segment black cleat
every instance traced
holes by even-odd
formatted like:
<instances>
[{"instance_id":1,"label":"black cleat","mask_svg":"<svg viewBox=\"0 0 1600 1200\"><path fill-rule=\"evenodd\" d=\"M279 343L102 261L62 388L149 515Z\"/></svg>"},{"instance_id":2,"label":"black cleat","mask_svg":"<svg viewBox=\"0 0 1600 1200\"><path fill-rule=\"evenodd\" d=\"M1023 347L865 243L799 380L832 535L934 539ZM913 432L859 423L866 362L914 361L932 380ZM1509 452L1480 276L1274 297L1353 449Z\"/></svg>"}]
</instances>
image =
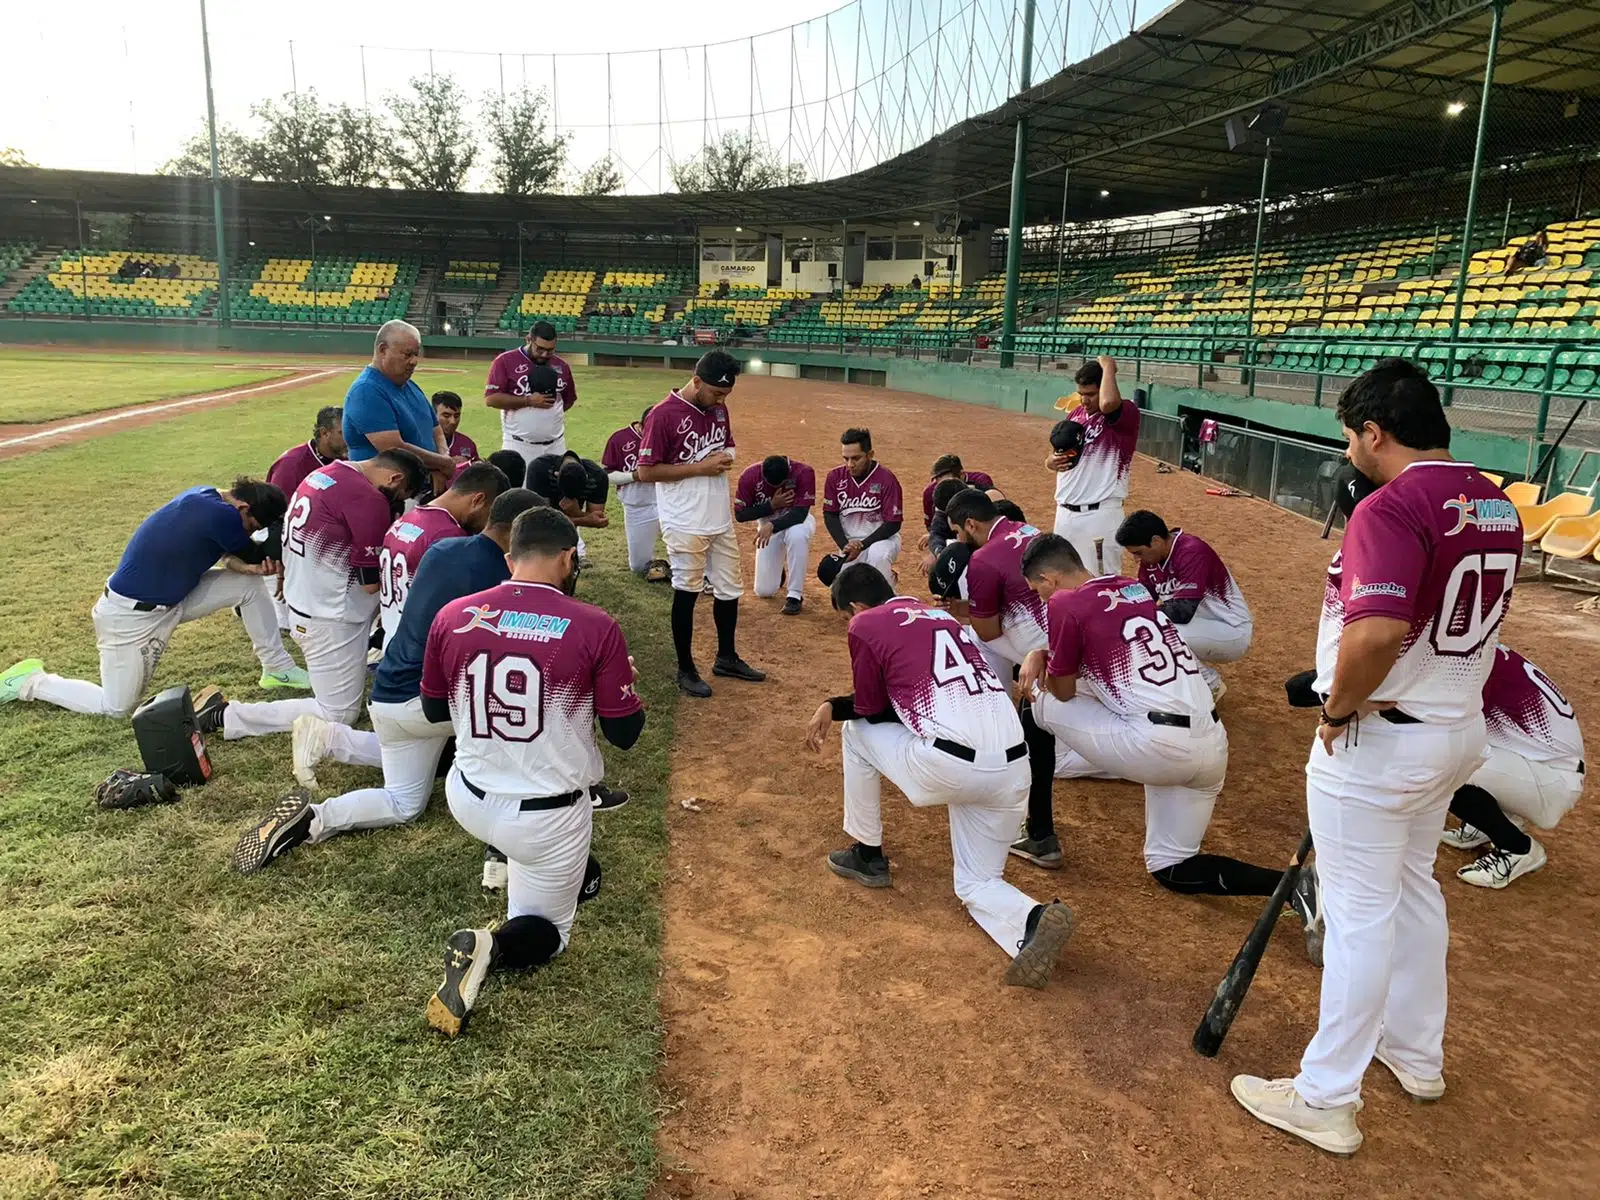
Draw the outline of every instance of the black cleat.
<instances>
[{"instance_id":1,"label":"black cleat","mask_svg":"<svg viewBox=\"0 0 1600 1200\"><path fill-rule=\"evenodd\" d=\"M444 980L425 1006L425 1016L429 1025L452 1038L463 1032L489 966L492 955L493 936L488 929L462 929L453 933L447 941Z\"/></svg>"},{"instance_id":2,"label":"black cleat","mask_svg":"<svg viewBox=\"0 0 1600 1200\"><path fill-rule=\"evenodd\" d=\"M697 698L709 698L713 693L712 689L696 672L680 670L676 674L676 684L679 690L685 694Z\"/></svg>"},{"instance_id":3,"label":"black cleat","mask_svg":"<svg viewBox=\"0 0 1600 1200\"><path fill-rule=\"evenodd\" d=\"M839 876L853 880L869 888L885 888L893 886L888 858L880 853L876 857L868 858L863 855L859 843L853 843L848 849L831 852L827 857L828 868Z\"/></svg>"},{"instance_id":4,"label":"black cleat","mask_svg":"<svg viewBox=\"0 0 1600 1200\"><path fill-rule=\"evenodd\" d=\"M798 615L802 612L803 603L800 597L789 596L786 600L781 610L781 615L791 616Z\"/></svg>"},{"instance_id":5,"label":"black cleat","mask_svg":"<svg viewBox=\"0 0 1600 1200\"><path fill-rule=\"evenodd\" d=\"M201 690L194 698L194 711L197 730L203 735L221 735L223 726L223 718L227 702L220 688L215 685L209 685Z\"/></svg>"},{"instance_id":6,"label":"black cleat","mask_svg":"<svg viewBox=\"0 0 1600 1200\"><path fill-rule=\"evenodd\" d=\"M1050 870L1059 870L1063 862L1063 855L1057 834L1052 833L1043 838L1033 839L1025 837L1011 844L1009 848L1009 854L1022 858L1039 867Z\"/></svg>"},{"instance_id":7,"label":"black cleat","mask_svg":"<svg viewBox=\"0 0 1600 1200\"><path fill-rule=\"evenodd\" d=\"M1024 940L1004 975L1004 982L1009 985L1042 988L1048 983L1075 926L1075 916L1069 908L1057 900L1036 909Z\"/></svg>"},{"instance_id":8,"label":"black cleat","mask_svg":"<svg viewBox=\"0 0 1600 1200\"><path fill-rule=\"evenodd\" d=\"M617 810L627 805L631 796L627 791L619 789L610 789L601 783L590 787L590 796L592 807L595 813L609 812Z\"/></svg>"},{"instance_id":9,"label":"black cleat","mask_svg":"<svg viewBox=\"0 0 1600 1200\"><path fill-rule=\"evenodd\" d=\"M580 891L577 904L581 905L596 898L600 892L602 881L602 867L591 851L588 857L584 879Z\"/></svg>"},{"instance_id":10,"label":"black cleat","mask_svg":"<svg viewBox=\"0 0 1600 1200\"><path fill-rule=\"evenodd\" d=\"M752 667L740 657L725 658L719 656L714 663L713 671L714 675L752 682L763 682L767 678L764 672Z\"/></svg>"},{"instance_id":11,"label":"black cleat","mask_svg":"<svg viewBox=\"0 0 1600 1200\"><path fill-rule=\"evenodd\" d=\"M310 795L303 790L297 789L283 795L273 809L252 828L240 836L232 855L231 866L241 874L254 874L277 857L309 838L312 815Z\"/></svg>"}]
</instances>

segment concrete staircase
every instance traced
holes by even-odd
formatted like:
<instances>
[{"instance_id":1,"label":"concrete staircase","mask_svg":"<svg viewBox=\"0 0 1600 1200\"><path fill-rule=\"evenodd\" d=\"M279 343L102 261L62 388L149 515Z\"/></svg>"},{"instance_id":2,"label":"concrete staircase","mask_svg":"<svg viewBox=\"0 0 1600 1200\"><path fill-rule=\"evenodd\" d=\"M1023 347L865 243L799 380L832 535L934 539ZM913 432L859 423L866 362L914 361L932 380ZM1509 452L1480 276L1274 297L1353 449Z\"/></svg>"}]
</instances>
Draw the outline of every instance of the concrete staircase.
<instances>
[{"instance_id":1,"label":"concrete staircase","mask_svg":"<svg viewBox=\"0 0 1600 1200\"><path fill-rule=\"evenodd\" d=\"M479 310L477 327L480 336L496 336L501 330L501 321L509 305L522 291L515 264L507 266L503 265L497 276L494 288L487 293ZM513 325L512 333L518 332Z\"/></svg>"},{"instance_id":2,"label":"concrete staircase","mask_svg":"<svg viewBox=\"0 0 1600 1200\"><path fill-rule=\"evenodd\" d=\"M427 331L432 318L430 306L439 272L438 265L429 262L421 267L414 285L404 319L420 330Z\"/></svg>"},{"instance_id":3,"label":"concrete staircase","mask_svg":"<svg viewBox=\"0 0 1600 1200\"><path fill-rule=\"evenodd\" d=\"M21 291L28 281L46 269L62 252L62 248L55 246L43 247L20 265L15 271L0 287L0 309L2 309Z\"/></svg>"}]
</instances>

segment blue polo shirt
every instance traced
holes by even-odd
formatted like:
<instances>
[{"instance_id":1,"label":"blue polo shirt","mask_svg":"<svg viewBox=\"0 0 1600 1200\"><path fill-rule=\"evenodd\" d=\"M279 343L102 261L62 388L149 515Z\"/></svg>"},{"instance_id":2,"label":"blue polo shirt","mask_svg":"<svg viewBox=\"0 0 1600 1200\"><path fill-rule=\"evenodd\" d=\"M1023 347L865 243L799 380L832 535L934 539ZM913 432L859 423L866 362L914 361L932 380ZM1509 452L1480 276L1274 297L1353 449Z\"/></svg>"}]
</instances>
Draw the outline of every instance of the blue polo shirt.
<instances>
[{"instance_id":1,"label":"blue polo shirt","mask_svg":"<svg viewBox=\"0 0 1600 1200\"><path fill-rule=\"evenodd\" d=\"M213 487L197 487L186 490L148 516L135 531L107 587L130 600L169 607L180 603L223 554L239 554L251 545L241 513Z\"/></svg>"},{"instance_id":2,"label":"blue polo shirt","mask_svg":"<svg viewBox=\"0 0 1600 1200\"><path fill-rule=\"evenodd\" d=\"M403 441L431 452L436 448L434 429L437 424L436 413L419 385L413 379L402 385L396 385L370 364L353 381L346 394L343 411L343 431L351 461L358 462L375 457L378 452L368 439L369 432L398 431Z\"/></svg>"},{"instance_id":3,"label":"blue polo shirt","mask_svg":"<svg viewBox=\"0 0 1600 1200\"><path fill-rule=\"evenodd\" d=\"M411 582L398 627L386 646L374 679L371 695L372 702L404 703L419 696L426 642L435 616L449 602L495 586L511 578L504 551L488 535L478 535L441 540L426 551Z\"/></svg>"}]
</instances>

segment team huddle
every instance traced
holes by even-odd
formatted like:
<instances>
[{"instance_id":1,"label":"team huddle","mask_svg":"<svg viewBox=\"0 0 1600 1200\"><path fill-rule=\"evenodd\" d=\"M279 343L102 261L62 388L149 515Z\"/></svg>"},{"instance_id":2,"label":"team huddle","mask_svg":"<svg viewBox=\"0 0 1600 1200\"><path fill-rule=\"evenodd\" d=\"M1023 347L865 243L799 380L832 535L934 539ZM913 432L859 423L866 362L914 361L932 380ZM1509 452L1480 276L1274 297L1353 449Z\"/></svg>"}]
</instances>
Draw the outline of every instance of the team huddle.
<instances>
[{"instance_id":1,"label":"team huddle","mask_svg":"<svg viewBox=\"0 0 1600 1200\"><path fill-rule=\"evenodd\" d=\"M741 363L720 349L705 353L686 382L609 438L594 461L568 448L565 421L578 392L545 324L490 367L484 400L501 413L503 446L485 461L458 429L462 400L451 392L421 401L408 326L381 331L373 366L265 476L185 491L141 523L93 610L101 682L64 680L28 659L0 674L0 701L37 701L104 716L134 712L177 625L233 606L249 634L267 688L310 695L245 703L207 687L194 697L198 730L227 740L288 731L295 786L238 839L232 865L253 874L300 846L417 819L441 774L451 815L485 847L484 885L508 893L504 924L452 933L426 1020L451 1037L463 1031L489 970L543 965L567 947L578 905L598 893L602 870L590 850L593 817L627 801L605 786L597 734L627 750L645 725L632 660L616 620L577 597L587 530L608 528L610 491L621 501L629 570L670 587L677 690L697 700L713 695L693 650L696 608L710 592L717 679L764 682L736 645L745 569L736 527L751 529L755 596L802 616L808 575L826 585L850 654L850 688L816 707L804 740L815 751L840 724L845 847L826 856L832 873L872 889L893 887L880 795L886 777L915 805L948 808L955 895L1005 955L1004 983L1043 988L1062 960L1076 921L1067 903L1036 898L1004 877L1009 858L1052 872L1070 857L1054 824L1054 780L1128 780L1144 787L1144 868L1159 887L1180 894L1274 896L1284 872L1201 848L1229 768L1222 669L1249 654L1254 626L1244 591L1212 545L1149 509L1125 513L1141 416L1108 357L1084 364L1067 415L1010 471L1054 474L1053 521L1032 523L991 474L940 454L924 485L914 587L902 485L862 426L842 431L839 464L826 472L781 452L755 459L738 474L731 407ZM1456 873L1466 884L1499 890L1547 861L1525 824L1551 829L1577 803L1584 780L1583 744L1573 710L1548 675L1498 640L1521 558L1516 509L1472 465L1449 458L1450 430L1435 387L1411 364L1389 359L1354 382L1338 402L1350 459L1339 495L1348 528L1329 568L1312 670L1287 681L1289 703L1320 710L1307 764L1307 811L1317 857L1286 897L1322 979L1319 1027L1292 1079L1234 1078L1234 1097L1257 1118L1337 1154L1357 1149L1361 1076L1374 1057L1417 1099L1442 1097L1447 919L1433 868L1438 845L1479 853ZM379 770L382 783L313 802L317 766L325 758ZM813 558L819 499L828 551Z\"/></svg>"}]
</instances>

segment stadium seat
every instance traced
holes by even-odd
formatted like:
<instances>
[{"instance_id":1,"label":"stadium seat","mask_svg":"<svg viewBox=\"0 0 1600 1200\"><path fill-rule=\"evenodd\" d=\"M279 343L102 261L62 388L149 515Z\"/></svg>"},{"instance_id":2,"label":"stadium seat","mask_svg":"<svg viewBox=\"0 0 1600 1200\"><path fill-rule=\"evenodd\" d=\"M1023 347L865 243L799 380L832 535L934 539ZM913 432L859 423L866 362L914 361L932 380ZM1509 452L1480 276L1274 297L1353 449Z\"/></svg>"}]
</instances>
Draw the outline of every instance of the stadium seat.
<instances>
[{"instance_id":1,"label":"stadium seat","mask_svg":"<svg viewBox=\"0 0 1600 1200\"><path fill-rule=\"evenodd\" d=\"M1504 480L1504 476L1496 473L1488 472L1480 472L1482 476L1497 487L1502 487Z\"/></svg>"},{"instance_id":2,"label":"stadium seat","mask_svg":"<svg viewBox=\"0 0 1600 1200\"><path fill-rule=\"evenodd\" d=\"M1594 503L1589 497L1576 493L1562 493L1541 504L1516 508L1522 522L1525 544L1537 543L1556 521L1563 518L1589 516Z\"/></svg>"},{"instance_id":3,"label":"stadium seat","mask_svg":"<svg viewBox=\"0 0 1600 1200\"><path fill-rule=\"evenodd\" d=\"M1558 518L1551 523L1539 541L1539 547L1543 554L1569 560L1578 560L1592 556L1600 546L1600 513L1585 516Z\"/></svg>"},{"instance_id":4,"label":"stadium seat","mask_svg":"<svg viewBox=\"0 0 1600 1200\"><path fill-rule=\"evenodd\" d=\"M1518 509L1531 508L1537 504L1541 490L1538 485L1524 481L1517 481L1503 486L1502 490Z\"/></svg>"}]
</instances>

